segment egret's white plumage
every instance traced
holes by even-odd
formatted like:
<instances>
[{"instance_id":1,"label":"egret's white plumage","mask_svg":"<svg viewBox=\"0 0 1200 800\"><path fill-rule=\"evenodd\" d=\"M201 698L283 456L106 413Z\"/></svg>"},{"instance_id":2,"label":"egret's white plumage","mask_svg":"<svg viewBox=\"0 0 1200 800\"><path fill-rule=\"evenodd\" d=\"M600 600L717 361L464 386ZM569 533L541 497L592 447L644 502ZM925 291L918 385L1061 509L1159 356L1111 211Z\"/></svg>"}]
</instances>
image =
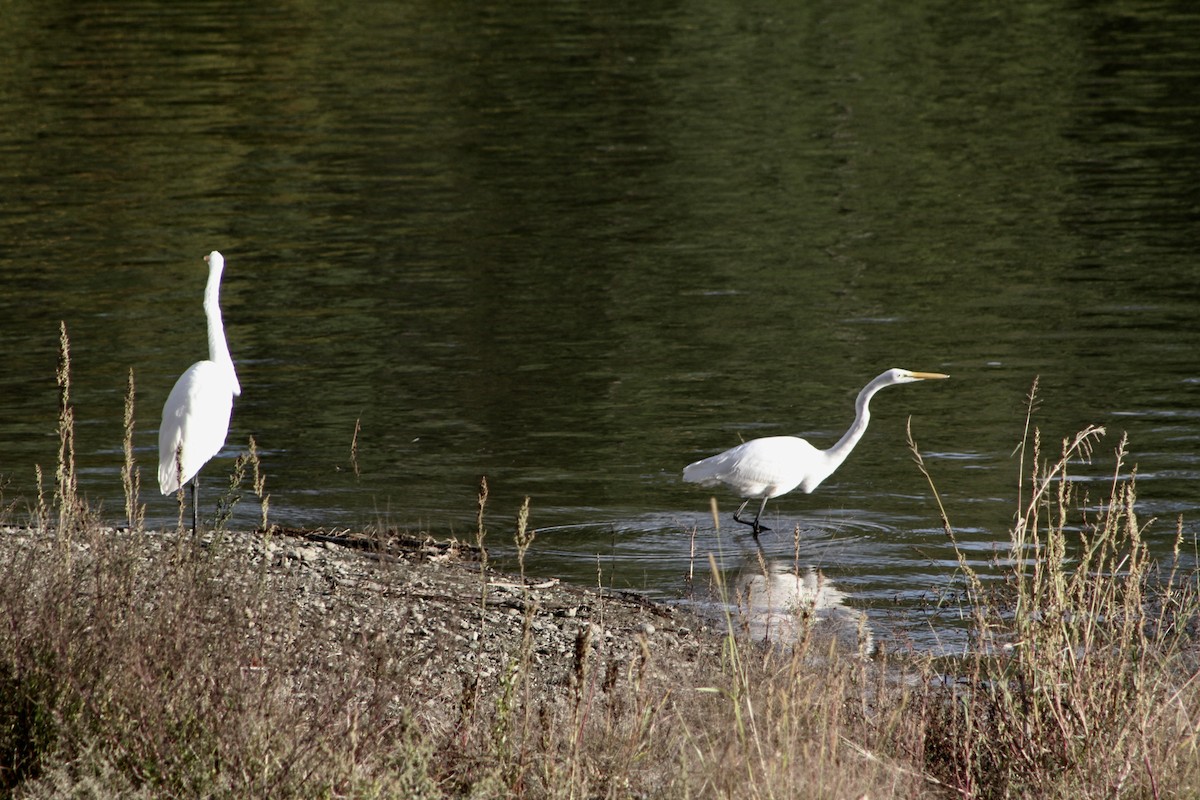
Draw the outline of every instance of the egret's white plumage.
<instances>
[{"instance_id":1,"label":"egret's white plumage","mask_svg":"<svg viewBox=\"0 0 1200 800\"><path fill-rule=\"evenodd\" d=\"M707 486L726 485L745 500L734 515L735 521L752 526L755 536L762 529L759 520L767 501L797 489L809 494L838 468L861 438L870 420L869 403L875 393L888 386L921 380L948 378L945 374L889 369L870 382L860 392L856 401L856 417L850 428L835 445L826 450L820 450L801 438L788 436L775 436L751 440L711 457L689 464L683 471L683 480ZM761 505L752 523L741 518L741 514L751 499L762 499Z\"/></svg>"},{"instance_id":2,"label":"egret's white plumage","mask_svg":"<svg viewBox=\"0 0 1200 800\"><path fill-rule=\"evenodd\" d=\"M207 320L209 357L192 365L177 380L163 408L162 421L159 431L159 487L164 496L176 491L183 485L194 480L198 472L224 445L231 417L233 397L240 394L240 387L226 341L219 303L219 290L224 264L222 253L214 251L205 257L209 270L203 305Z\"/></svg>"}]
</instances>

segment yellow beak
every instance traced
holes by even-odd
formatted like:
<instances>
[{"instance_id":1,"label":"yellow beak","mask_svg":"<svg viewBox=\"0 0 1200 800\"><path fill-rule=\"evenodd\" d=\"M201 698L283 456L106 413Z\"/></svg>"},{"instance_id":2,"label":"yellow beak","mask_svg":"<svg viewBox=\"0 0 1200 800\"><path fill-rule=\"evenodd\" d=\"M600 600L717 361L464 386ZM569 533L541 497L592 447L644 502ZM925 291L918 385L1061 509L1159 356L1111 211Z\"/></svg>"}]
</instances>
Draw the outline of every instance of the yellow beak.
<instances>
[{"instance_id":1,"label":"yellow beak","mask_svg":"<svg viewBox=\"0 0 1200 800\"><path fill-rule=\"evenodd\" d=\"M918 379L947 379L949 375L940 373L926 372L910 372L911 376Z\"/></svg>"}]
</instances>

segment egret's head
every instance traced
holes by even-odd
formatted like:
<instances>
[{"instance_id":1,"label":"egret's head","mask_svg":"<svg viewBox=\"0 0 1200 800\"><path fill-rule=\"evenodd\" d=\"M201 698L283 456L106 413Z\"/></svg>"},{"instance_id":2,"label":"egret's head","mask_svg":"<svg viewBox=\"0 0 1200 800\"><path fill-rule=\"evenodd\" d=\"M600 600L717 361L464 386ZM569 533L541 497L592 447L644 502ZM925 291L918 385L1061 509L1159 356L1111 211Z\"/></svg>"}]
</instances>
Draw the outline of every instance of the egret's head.
<instances>
[{"instance_id":1,"label":"egret's head","mask_svg":"<svg viewBox=\"0 0 1200 800\"><path fill-rule=\"evenodd\" d=\"M219 273L223 270L224 260L222 254L215 250L204 257L205 262L209 265L210 271L215 271Z\"/></svg>"}]
</instances>

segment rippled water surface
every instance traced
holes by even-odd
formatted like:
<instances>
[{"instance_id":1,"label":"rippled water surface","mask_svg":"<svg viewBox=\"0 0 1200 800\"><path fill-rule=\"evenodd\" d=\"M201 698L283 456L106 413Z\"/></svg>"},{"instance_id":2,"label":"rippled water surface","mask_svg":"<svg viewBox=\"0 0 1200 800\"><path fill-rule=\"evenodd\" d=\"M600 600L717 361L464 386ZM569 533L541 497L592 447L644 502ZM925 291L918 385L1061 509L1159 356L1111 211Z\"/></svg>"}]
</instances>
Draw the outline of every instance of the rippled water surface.
<instances>
[{"instance_id":1,"label":"rippled water surface","mask_svg":"<svg viewBox=\"0 0 1200 800\"><path fill-rule=\"evenodd\" d=\"M923 643L939 640L946 613L933 607L956 569L930 491L904 446L908 418L965 549L982 566L1005 541L1014 510L1026 391L1041 376L1036 422L1050 446L1089 422L1109 428L1091 463L1075 469L1103 497L1121 432L1128 432L1142 511L1165 548L1179 514L1193 531L1200 471L1200 268L1200 13L1186 2L950 6L923 0L885 11L861 2L567 3L16 3L7 5L0 47L0 435L4 498L22 513L35 498L34 465L51 473L57 448L54 371L60 320L71 334L81 487L115 522L121 518L121 403L130 367L138 387L136 442L151 523L174 525L175 502L152 491L159 409L178 373L205 354L202 255L217 248L228 258L222 299L229 341L243 387L225 452L207 468L207 510L251 435L263 453L273 522L298 526L386 525L473 537L479 479L489 480L488 539L502 556L522 497L530 496L537 533L530 569L679 598L713 553L730 569L753 559L752 543L727 520L736 499L721 492L722 531L713 530L706 491L680 482L682 465L757 435L798 434L827 447L850 425L857 389L888 366L949 372L951 381L888 388L874 399L872 426L850 460L812 496L790 495L768 504L768 557L819 571L888 635ZM233 524L253 525L258 509L244 500Z\"/></svg>"}]
</instances>

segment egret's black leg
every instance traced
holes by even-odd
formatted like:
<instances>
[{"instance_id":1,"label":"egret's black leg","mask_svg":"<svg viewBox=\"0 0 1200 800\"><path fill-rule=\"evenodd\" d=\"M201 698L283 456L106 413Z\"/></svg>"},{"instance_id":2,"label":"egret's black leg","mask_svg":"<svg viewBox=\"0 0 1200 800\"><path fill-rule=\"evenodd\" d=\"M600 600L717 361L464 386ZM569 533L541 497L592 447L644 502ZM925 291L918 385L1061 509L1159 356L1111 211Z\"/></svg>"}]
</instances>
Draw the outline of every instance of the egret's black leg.
<instances>
[{"instance_id":1,"label":"egret's black leg","mask_svg":"<svg viewBox=\"0 0 1200 800\"><path fill-rule=\"evenodd\" d=\"M762 513L769 498L764 497L757 514L753 521L749 521L741 518L741 515L750 499L746 499L733 516L734 521L746 525L751 526L753 534L756 538L761 531L769 531L770 529L761 525L759 520Z\"/></svg>"},{"instance_id":2,"label":"egret's black leg","mask_svg":"<svg viewBox=\"0 0 1200 800\"><path fill-rule=\"evenodd\" d=\"M193 536L198 532L198 495L199 483L198 474L192 479L192 520L193 524L192 528Z\"/></svg>"},{"instance_id":3,"label":"egret's black leg","mask_svg":"<svg viewBox=\"0 0 1200 800\"><path fill-rule=\"evenodd\" d=\"M769 498L768 497L764 497L754 520L753 528L753 532L756 539L759 532L762 531L769 531L770 529L765 527L760 524L760 519Z\"/></svg>"}]
</instances>

